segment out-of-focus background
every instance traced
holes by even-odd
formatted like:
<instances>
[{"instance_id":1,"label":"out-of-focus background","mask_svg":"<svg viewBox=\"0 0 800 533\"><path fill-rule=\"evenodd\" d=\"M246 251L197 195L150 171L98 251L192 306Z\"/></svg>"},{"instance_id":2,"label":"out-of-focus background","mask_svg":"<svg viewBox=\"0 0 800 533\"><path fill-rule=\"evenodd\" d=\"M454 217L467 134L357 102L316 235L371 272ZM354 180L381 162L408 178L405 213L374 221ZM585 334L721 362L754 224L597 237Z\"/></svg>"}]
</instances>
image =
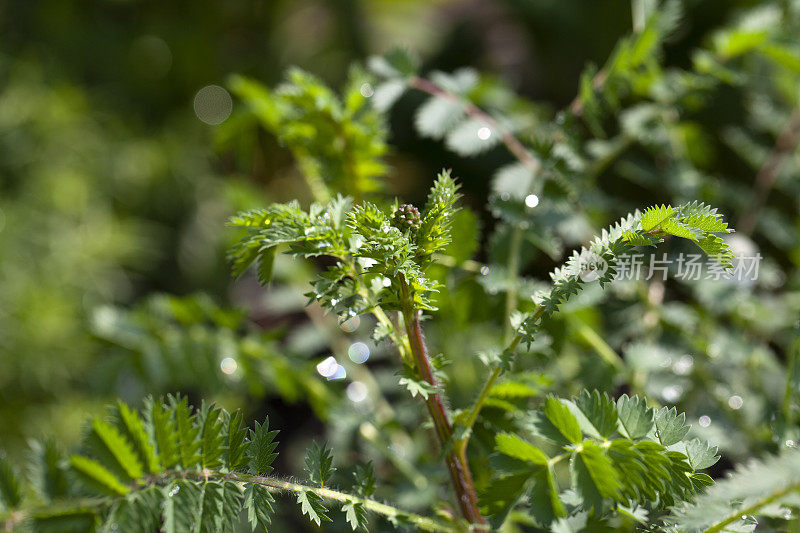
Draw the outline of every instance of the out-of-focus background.
<instances>
[{"instance_id":1,"label":"out-of-focus background","mask_svg":"<svg viewBox=\"0 0 800 533\"><path fill-rule=\"evenodd\" d=\"M246 409L251 419L267 412L287 443L325 434L347 451L349 439L362 438L385 448L394 446L390 462L410 479L404 505L416 506L427 471L412 460L425 444L412 441L381 442L359 418L337 412L367 394L349 381L328 382L316 370L336 342L352 352L349 377L358 376L358 362L371 355L379 379L393 383L390 348L371 343L367 326L351 323L330 333L323 318L303 313L302 283L313 267L278 261L278 281L269 289L260 288L251 275L234 282L224 252L237 237L224 223L235 211L298 197L306 204L310 197L290 156L229 91L229 74L240 73L274 87L291 65L307 70L337 89L345 83L350 66L400 43L422 57L422 71L471 66L552 110L567 106L577 94L580 74L588 62L602 65L621 36L632 32L631 4L627 0L447 1L336 0L151 2L132 0L40 0L0 2L0 445L10 453L20 455L28 438L52 434L67 446L77 444L87 413L100 413L107 402L118 396L135 404L147 395L176 391ZM753 120L751 94L740 88L720 89L683 129L696 168L719 179L701 189L734 221L747 214L749 191L759 165L735 155L734 146L748 146L763 160L788 115L778 114L772 129ZM412 116L424 96L412 93L403 97L389 114L389 192L419 202L439 168L451 166L464 185L465 200L487 227L493 223L485 208L491 174L510 157L501 147L476 158L462 158L415 133ZM751 238L772 259L774 289L795 285L800 254L795 184L768 196L766 229ZM758 3L751 0L686 0L679 31L666 43L665 65L690 69L694 51L711 43L715 32ZM599 179L607 194L621 196L620 206L594 206L612 219L632 209L666 199L659 182L620 177L613 168ZM442 309L451 324L492 324L492 307L470 309L469 299ZM296 469L305 446L285 446L281 469ZM690 385L664 382L661 400L677 402ZM527 266L526 273L542 277L556 263L547 260ZM781 345L756 327L761 342L781 360ZM683 380L693 363L678 353L665 366L684 360L676 375ZM326 434L323 425L334 417L352 430ZM777 311L768 306L747 311L763 322ZM717 321L735 330L744 319L726 316ZM456 342L432 326L433 343ZM472 397L469 387L453 391L461 405ZM730 125L748 127L738 145ZM721 340L695 348L729 350ZM767 69L753 72L767 81L778 75ZM792 95L790 80L775 84ZM598 316L580 315L599 328ZM575 350L592 351L591 341ZM743 395L726 389L719 396ZM635 148L628 164L638 162ZM487 261L485 249L475 257Z\"/></svg>"}]
</instances>

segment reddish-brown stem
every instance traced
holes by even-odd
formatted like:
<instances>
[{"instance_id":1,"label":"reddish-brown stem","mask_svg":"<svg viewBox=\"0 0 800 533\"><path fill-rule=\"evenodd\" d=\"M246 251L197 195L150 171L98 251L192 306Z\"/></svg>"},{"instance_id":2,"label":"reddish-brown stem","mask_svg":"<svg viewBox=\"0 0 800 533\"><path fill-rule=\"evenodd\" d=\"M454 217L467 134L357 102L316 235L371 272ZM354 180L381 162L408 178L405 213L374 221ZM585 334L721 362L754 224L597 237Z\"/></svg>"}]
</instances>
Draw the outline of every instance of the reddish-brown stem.
<instances>
[{"instance_id":1,"label":"reddish-brown stem","mask_svg":"<svg viewBox=\"0 0 800 533\"><path fill-rule=\"evenodd\" d=\"M439 443L444 448L450 446L451 450L446 453L445 459L462 516L468 523L481 524L486 523L479 511L477 496L465 451L458 447L452 446L453 429L447 414L437 381L430 364L426 345L423 336L419 319L419 312L413 308L410 291L406 283L402 282L404 306L403 313L406 330L409 340L413 359L421 378L428 382L435 391L429 394L426 403L428 410L433 421Z\"/></svg>"}]
</instances>

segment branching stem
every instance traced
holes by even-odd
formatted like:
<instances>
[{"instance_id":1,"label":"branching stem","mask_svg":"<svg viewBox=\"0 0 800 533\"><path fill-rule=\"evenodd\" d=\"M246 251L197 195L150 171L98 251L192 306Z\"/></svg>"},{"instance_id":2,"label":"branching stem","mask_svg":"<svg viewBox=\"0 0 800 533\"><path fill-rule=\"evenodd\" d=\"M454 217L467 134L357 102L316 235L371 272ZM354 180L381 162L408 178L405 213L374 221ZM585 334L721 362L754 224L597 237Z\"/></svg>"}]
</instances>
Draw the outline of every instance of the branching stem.
<instances>
[{"instance_id":1,"label":"branching stem","mask_svg":"<svg viewBox=\"0 0 800 533\"><path fill-rule=\"evenodd\" d=\"M453 429L446 411L440 387L432 370L419 319L419 312L413 306L411 290L405 281L401 279L404 322L411 349L411 354L416 368L421 378L428 382L436 391L427 395L426 404L434 425L439 443L446 451L453 437ZM462 516L471 524L486 524L480 512L473 480L464 449L454 447L445 453L445 459Z\"/></svg>"}]
</instances>

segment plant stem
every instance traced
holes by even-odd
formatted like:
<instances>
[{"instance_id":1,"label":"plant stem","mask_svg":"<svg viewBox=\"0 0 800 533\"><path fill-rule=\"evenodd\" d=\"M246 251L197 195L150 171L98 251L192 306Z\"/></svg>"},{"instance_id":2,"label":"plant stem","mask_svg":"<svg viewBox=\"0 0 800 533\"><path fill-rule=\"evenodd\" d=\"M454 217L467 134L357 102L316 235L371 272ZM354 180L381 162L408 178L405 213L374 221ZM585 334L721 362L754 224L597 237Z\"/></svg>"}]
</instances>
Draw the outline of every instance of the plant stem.
<instances>
[{"instance_id":1,"label":"plant stem","mask_svg":"<svg viewBox=\"0 0 800 533\"><path fill-rule=\"evenodd\" d=\"M395 507L366 498L362 498L346 493L327 488L313 487L265 476L258 476L236 473L226 474L226 478L234 481L260 484L272 489L297 493L302 492L312 492L325 499L341 502L351 502L363 505L365 509L387 517L399 517L412 522L418 529L435 532L441 531L452 532L458 531L455 527L435 519L403 511Z\"/></svg>"},{"instance_id":2,"label":"plant stem","mask_svg":"<svg viewBox=\"0 0 800 533\"><path fill-rule=\"evenodd\" d=\"M443 450L447 449L453 436L453 429L447 414L440 389L430 364L426 345L422 333L418 312L413 306L412 294L405 280L401 279L401 283L404 321L414 363L421 378L428 382L437 391L427 395L426 402L439 442ZM486 524L478 508L477 496L464 449L454 447L445 454L445 459L462 516L471 524Z\"/></svg>"},{"instance_id":3,"label":"plant stem","mask_svg":"<svg viewBox=\"0 0 800 533\"><path fill-rule=\"evenodd\" d=\"M485 401L488 397L496 381L502 373L502 366L498 365L492 371L484 384L480 393L466 416L463 426L464 430L470 430L474 425ZM469 431L465 431L465 436L457 442L456 447L465 454L469 439ZM513 352L522 340L522 336L516 335L512 341L504 352Z\"/></svg>"},{"instance_id":4,"label":"plant stem","mask_svg":"<svg viewBox=\"0 0 800 533\"><path fill-rule=\"evenodd\" d=\"M740 519L745 515L757 513L762 508L787 495L793 492L800 490L800 482L790 485L769 495L757 500L746 507L736 509L725 518L715 523L703 531L703 533L714 533L724 531L726 526Z\"/></svg>"}]
</instances>

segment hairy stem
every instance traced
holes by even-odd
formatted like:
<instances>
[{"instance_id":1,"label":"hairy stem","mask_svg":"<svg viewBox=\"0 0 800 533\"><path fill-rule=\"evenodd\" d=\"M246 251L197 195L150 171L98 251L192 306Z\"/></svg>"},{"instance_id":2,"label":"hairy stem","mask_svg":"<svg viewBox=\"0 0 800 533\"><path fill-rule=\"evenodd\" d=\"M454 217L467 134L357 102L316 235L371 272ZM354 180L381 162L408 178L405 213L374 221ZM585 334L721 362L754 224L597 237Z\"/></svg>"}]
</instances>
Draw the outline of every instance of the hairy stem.
<instances>
[{"instance_id":1,"label":"hairy stem","mask_svg":"<svg viewBox=\"0 0 800 533\"><path fill-rule=\"evenodd\" d=\"M401 280L403 307L403 317L414 363L420 377L429 383L436 391L428 395L426 404L434 425L439 442L443 449L447 449L453 436L453 430L445 408L444 401L430 363L419 319L419 312L413 308L411 291L405 281ZM444 455L461 514L468 522L474 524L486 524L478 508L477 496L464 449L454 447Z\"/></svg>"},{"instance_id":2,"label":"hairy stem","mask_svg":"<svg viewBox=\"0 0 800 533\"><path fill-rule=\"evenodd\" d=\"M312 492L325 499L344 503L348 501L362 505L366 510L371 511L389 518L401 518L412 523L420 530L435 532L455 532L459 530L452 525L435 519L403 511L397 508L371 499L358 497L353 495L328 488L313 487L266 476L257 476L232 472L223 477L233 481L259 484L278 491L287 491L296 493L303 492Z\"/></svg>"},{"instance_id":3,"label":"hairy stem","mask_svg":"<svg viewBox=\"0 0 800 533\"><path fill-rule=\"evenodd\" d=\"M742 507L736 509L723 519L718 521L711 526L705 529L703 533L714 533L724 531L728 525L739 520L746 515L751 515L756 513L761 509L789 494L796 491L800 491L800 482L790 485L757 500L752 504L742 508Z\"/></svg>"},{"instance_id":4,"label":"hairy stem","mask_svg":"<svg viewBox=\"0 0 800 533\"><path fill-rule=\"evenodd\" d=\"M465 436L456 444L456 447L465 453L469 441L470 431L474 425L480 412L496 381L502 373L502 366L498 365L493 369L484 384L481 391L478 396L473 405L469 410L464 420L463 427ZM508 352L513 352L522 340L522 336L516 335L505 351Z\"/></svg>"}]
</instances>

